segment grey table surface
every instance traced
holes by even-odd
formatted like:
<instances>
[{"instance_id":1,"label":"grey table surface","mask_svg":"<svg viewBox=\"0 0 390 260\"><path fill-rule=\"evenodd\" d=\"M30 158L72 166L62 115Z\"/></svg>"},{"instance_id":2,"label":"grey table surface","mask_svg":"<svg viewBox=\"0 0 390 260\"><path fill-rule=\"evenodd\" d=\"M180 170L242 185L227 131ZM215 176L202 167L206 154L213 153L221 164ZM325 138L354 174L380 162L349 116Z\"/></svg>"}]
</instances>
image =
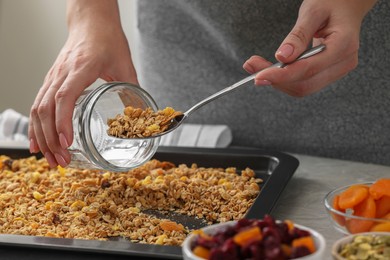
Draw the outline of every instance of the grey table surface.
<instances>
[{"instance_id":1,"label":"grey table surface","mask_svg":"<svg viewBox=\"0 0 390 260\"><path fill-rule=\"evenodd\" d=\"M325 260L332 259L331 252L331 248L334 242L344 236L332 226L326 211L323 200L326 194L333 189L353 183L360 182L374 181L379 178L384 177L390 177L390 167L378 165L348 161L324 158L293 154L300 162L300 164L297 170L282 194L272 214L276 219L291 219L296 223L310 227L321 233L325 238L327 245Z\"/></svg>"}]
</instances>

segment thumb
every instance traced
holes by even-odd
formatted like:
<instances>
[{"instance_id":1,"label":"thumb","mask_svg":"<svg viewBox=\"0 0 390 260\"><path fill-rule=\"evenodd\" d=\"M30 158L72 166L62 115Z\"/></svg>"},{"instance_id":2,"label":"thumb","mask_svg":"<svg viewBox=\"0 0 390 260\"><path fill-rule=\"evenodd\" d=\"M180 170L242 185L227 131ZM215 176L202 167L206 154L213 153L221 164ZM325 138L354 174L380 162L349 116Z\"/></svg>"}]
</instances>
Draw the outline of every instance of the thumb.
<instances>
[{"instance_id":1,"label":"thumb","mask_svg":"<svg viewBox=\"0 0 390 260\"><path fill-rule=\"evenodd\" d=\"M320 15L315 15L310 12L300 12L296 24L284 40L278 49L275 54L276 59L281 62L285 63L289 63L294 61L297 57L307 49L311 42L315 33L323 27L324 21Z\"/></svg>"}]
</instances>

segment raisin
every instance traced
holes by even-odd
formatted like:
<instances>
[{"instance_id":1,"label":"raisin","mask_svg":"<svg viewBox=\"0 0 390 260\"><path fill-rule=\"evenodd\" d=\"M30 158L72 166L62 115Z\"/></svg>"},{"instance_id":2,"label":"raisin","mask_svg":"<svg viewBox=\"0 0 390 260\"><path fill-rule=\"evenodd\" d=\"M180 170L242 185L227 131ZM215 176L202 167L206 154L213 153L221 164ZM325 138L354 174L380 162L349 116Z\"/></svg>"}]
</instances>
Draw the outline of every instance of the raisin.
<instances>
[{"instance_id":1,"label":"raisin","mask_svg":"<svg viewBox=\"0 0 390 260\"><path fill-rule=\"evenodd\" d=\"M111 185L108 180L104 179L103 179L101 184L101 188L106 189L104 188L109 188Z\"/></svg>"},{"instance_id":2,"label":"raisin","mask_svg":"<svg viewBox=\"0 0 390 260\"><path fill-rule=\"evenodd\" d=\"M12 165L14 160L12 159L8 159L3 162L4 166L10 170L12 170Z\"/></svg>"}]
</instances>

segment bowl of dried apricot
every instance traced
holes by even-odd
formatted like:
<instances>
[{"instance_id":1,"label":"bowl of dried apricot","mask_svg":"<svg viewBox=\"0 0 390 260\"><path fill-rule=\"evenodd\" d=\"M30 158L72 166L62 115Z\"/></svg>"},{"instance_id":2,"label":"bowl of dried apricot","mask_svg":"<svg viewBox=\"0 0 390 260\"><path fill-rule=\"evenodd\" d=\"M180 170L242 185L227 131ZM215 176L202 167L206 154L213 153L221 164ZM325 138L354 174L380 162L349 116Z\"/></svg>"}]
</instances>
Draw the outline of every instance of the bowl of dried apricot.
<instances>
[{"instance_id":1,"label":"bowl of dried apricot","mask_svg":"<svg viewBox=\"0 0 390 260\"><path fill-rule=\"evenodd\" d=\"M330 192L325 196L324 203L333 226L344 234L353 234L365 232L390 232L390 179L382 178L372 182L362 183L358 183L338 188Z\"/></svg>"},{"instance_id":2,"label":"bowl of dried apricot","mask_svg":"<svg viewBox=\"0 0 390 260\"><path fill-rule=\"evenodd\" d=\"M281 221L277 221L267 214L263 219L244 219L211 225L202 229L193 231L186 239L182 246L183 257L187 260L216 259L270 259L286 259L307 260L322 259L326 245L324 237L319 233L314 230L304 226L296 224L289 220Z\"/></svg>"}]
</instances>

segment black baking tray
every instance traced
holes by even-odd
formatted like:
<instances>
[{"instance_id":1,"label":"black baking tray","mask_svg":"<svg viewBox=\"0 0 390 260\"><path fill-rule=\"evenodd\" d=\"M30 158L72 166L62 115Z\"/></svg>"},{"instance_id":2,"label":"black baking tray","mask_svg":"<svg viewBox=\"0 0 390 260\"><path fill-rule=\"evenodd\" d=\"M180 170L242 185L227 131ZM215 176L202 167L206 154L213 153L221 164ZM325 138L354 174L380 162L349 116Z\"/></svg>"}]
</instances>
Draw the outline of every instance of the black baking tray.
<instances>
[{"instance_id":1,"label":"black baking tray","mask_svg":"<svg viewBox=\"0 0 390 260\"><path fill-rule=\"evenodd\" d=\"M261 190L254 203L245 216L247 218L261 218L266 214L271 214L273 209L285 187L299 165L299 161L294 157L288 154L280 152L249 148L231 148L223 149L167 147L160 147L154 156L156 159L169 161L177 164L185 164L190 165L194 163L201 167L235 167L239 170L248 167L254 170L257 176L265 180L260 184ZM151 258L182 259L181 246L167 246L132 243L124 239L119 239L107 241L74 239L55 238L19 235L0 234L0 246L11 247L17 247L56 250L67 250L75 252L79 252L131 256L131 258ZM168 215L162 214L163 217L169 218L192 228L200 228L206 225L195 218L176 214ZM0 148L0 154L7 155L14 159L31 156L27 149L9 148Z\"/></svg>"}]
</instances>

